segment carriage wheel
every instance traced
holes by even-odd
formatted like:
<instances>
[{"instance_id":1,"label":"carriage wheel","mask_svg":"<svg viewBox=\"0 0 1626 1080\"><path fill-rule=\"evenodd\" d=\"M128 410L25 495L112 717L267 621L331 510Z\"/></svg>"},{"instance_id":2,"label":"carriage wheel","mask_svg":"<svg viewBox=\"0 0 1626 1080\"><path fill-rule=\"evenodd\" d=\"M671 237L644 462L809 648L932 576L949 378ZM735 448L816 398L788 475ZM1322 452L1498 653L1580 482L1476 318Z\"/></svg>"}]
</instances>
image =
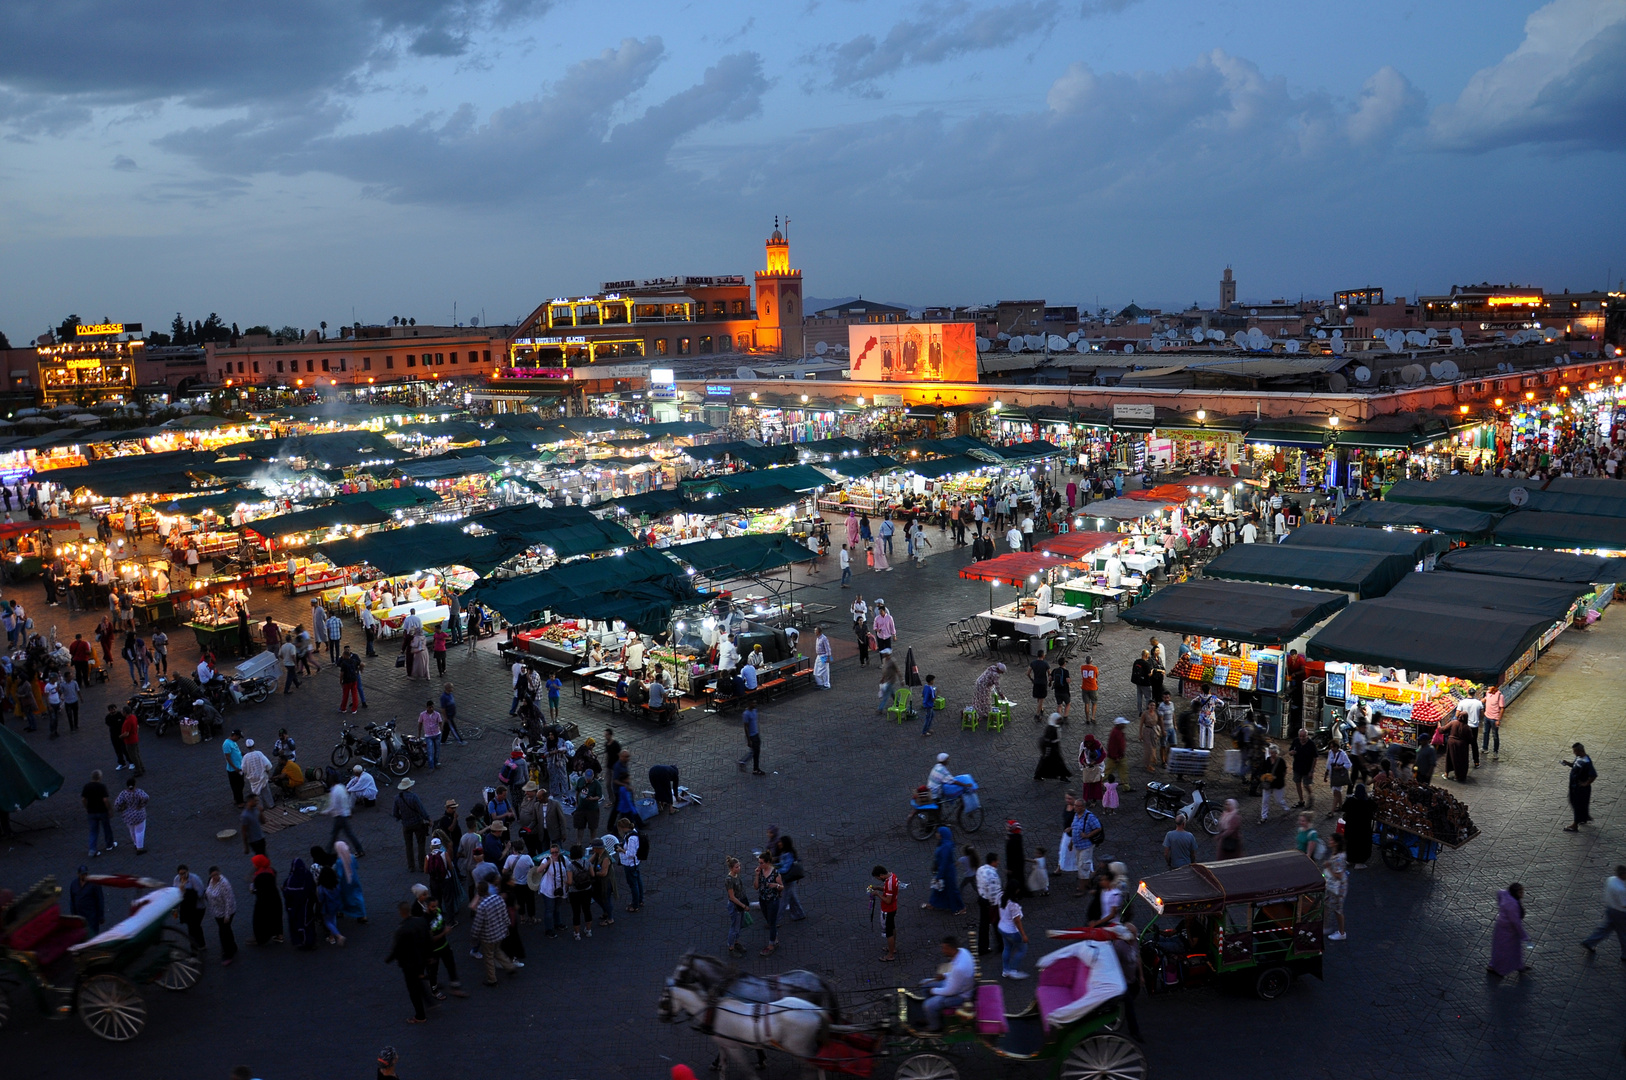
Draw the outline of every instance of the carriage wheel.
<instances>
[{"instance_id":1,"label":"carriage wheel","mask_svg":"<svg viewBox=\"0 0 1626 1080\"><path fill-rule=\"evenodd\" d=\"M13 993L18 989L18 984L10 979L0 978L0 1030L4 1029L10 1020L11 1010L11 1000Z\"/></svg>"},{"instance_id":2,"label":"carriage wheel","mask_svg":"<svg viewBox=\"0 0 1626 1080\"><path fill-rule=\"evenodd\" d=\"M185 991L195 985L201 977L203 968L202 961L183 930L173 927L164 927L164 937L170 952L171 960L155 979L162 988L172 991Z\"/></svg>"},{"instance_id":3,"label":"carriage wheel","mask_svg":"<svg viewBox=\"0 0 1626 1080\"><path fill-rule=\"evenodd\" d=\"M1413 860L1411 855L1399 841L1393 841L1382 846L1381 857L1385 865L1394 870L1404 870L1408 868Z\"/></svg>"},{"instance_id":4,"label":"carriage wheel","mask_svg":"<svg viewBox=\"0 0 1626 1080\"><path fill-rule=\"evenodd\" d=\"M1058 1071L1059 1080L1144 1080L1148 1072L1145 1056L1134 1042L1120 1035L1096 1035L1081 1041L1060 1064Z\"/></svg>"},{"instance_id":5,"label":"carriage wheel","mask_svg":"<svg viewBox=\"0 0 1626 1080\"><path fill-rule=\"evenodd\" d=\"M86 979L78 989L78 1011L81 1019L97 1036L110 1041L128 1041L140 1033L146 1024L146 1006L136 986L121 976L110 974L99 974Z\"/></svg>"},{"instance_id":6,"label":"carriage wheel","mask_svg":"<svg viewBox=\"0 0 1626 1080\"><path fill-rule=\"evenodd\" d=\"M958 1080L959 1076L958 1070L946 1057L933 1053L921 1053L910 1056L899 1065L895 1073L895 1080Z\"/></svg>"}]
</instances>

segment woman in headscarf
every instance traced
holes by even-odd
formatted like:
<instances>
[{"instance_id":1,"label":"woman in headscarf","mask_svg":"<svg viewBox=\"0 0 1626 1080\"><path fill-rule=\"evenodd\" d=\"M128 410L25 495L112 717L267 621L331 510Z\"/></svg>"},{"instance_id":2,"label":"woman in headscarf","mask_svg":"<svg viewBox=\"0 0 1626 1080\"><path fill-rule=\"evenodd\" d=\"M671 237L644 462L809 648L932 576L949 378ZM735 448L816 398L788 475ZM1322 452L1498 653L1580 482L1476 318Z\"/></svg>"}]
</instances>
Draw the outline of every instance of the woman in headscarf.
<instances>
[{"instance_id":1,"label":"woman in headscarf","mask_svg":"<svg viewBox=\"0 0 1626 1080\"><path fill-rule=\"evenodd\" d=\"M282 904L275 873L267 856L256 853L252 859L251 891L255 897L252 918L253 939L255 944L263 945L273 941L281 943L283 929Z\"/></svg>"},{"instance_id":2,"label":"woman in headscarf","mask_svg":"<svg viewBox=\"0 0 1626 1080\"><path fill-rule=\"evenodd\" d=\"M318 917L318 905L315 879L303 860L296 858L291 865L290 870L282 886L282 894L288 918L288 932L291 944L303 950L315 948Z\"/></svg>"},{"instance_id":3,"label":"woman in headscarf","mask_svg":"<svg viewBox=\"0 0 1626 1080\"><path fill-rule=\"evenodd\" d=\"M1093 733L1085 735L1079 751L1079 761L1083 783L1083 798L1086 804L1100 804L1105 791L1104 778L1105 751Z\"/></svg>"},{"instance_id":4,"label":"woman in headscarf","mask_svg":"<svg viewBox=\"0 0 1626 1080\"><path fill-rule=\"evenodd\" d=\"M310 852L312 865L315 869L315 876L319 911L328 944L341 946L346 942L338 927L340 904L337 873L333 865L333 857L321 847L313 846Z\"/></svg>"},{"instance_id":5,"label":"woman in headscarf","mask_svg":"<svg viewBox=\"0 0 1626 1080\"><path fill-rule=\"evenodd\" d=\"M421 629L414 632L410 637L408 643L409 652L408 665L408 674L410 678L428 680L430 676L427 643L425 635Z\"/></svg>"},{"instance_id":6,"label":"woman in headscarf","mask_svg":"<svg viewBox=\"0 0 1626 1080\"><path fill-rule=\"evenodd\" d=\"M1446 737L1445 755L1447 772L1453 774L1458 783L1466 782L1470 756L1470 746L1476 732L1458 714L1442 727Z\"/></svg>"},{"instance_id":7,"label":"woman in headscarf","mask_svg":"<svg viewBox=\"0 0 1626 1080\"><path fill-rule=\"evenodd\" d=\"M341 840L334 843L335 868L340 899L340 912L343 916L355 919L360 925L367 922L365 902L357 868L357 862L348 844Z\"/></svg>"},{"instance_id":8,"label":"woman in headscarf","mask_svg":"<svg viewBox=\"0 0 1626 1080\"><path fill-rule=\"evenodd\" d=\"M929 906L958 915L963 915L966 911L959 889L956 864L956 852L951 828L940 825L937 831L938 843L934 857L934 886L929 895Z\"/></svg>"},{"instance_id":9,"label":"woman in headscarf","mask_svg":"<svg viewBox=\"0 0 1626 1080\"><path fill-rule=\"evenodd\" d=\"M1005 866L1010 869L1007 874L1004 896L1009 899L1021 899L1032 895L1026 884L1026 861L1023 833L1020 823L1010 819L1007 823L1007 834L1005 854Z\"/></svg>"},{"instance_id":10,"label":"woman in headscarf","mask_svg":"<svg viewBox=\"0 0 1626 1080\"><path fill-rule=\"evenodd\" d=\"M567 808L573 806L572 788L569 776L569 754L556 734L550 733L547 737L546 761L548 776L548 788L553 798L560 800Z\"/></svg>"},{"instance_id":11,"label":"woman in headscarf","mask_svg":"<svg viewBox=\"0 0 1626 1080\"><path fill-rule=\"evenodd\" d=\"M1065 781L1071 779L1071 774L1060 752L1059 714L1052 713L1048 719L1039 740L1040 758L1034 772L1034 780L1056 779Z\"/></svg>"},{"instance_id":12,"label":"woman in headscarf","mask_svg":"<svg viewBox=\"0 0 1626 1080\"><path fill-rule=\"evenodd\" d=\"M1365 784L1357 784L1352 795L1343 801L1345 856L1352 869L1362 865L1371 859L1375 802L1367 796Z\"/></svg>"},{"instance_id":13,"label":"woman in headscarf","mask_svg":"<svg viewBox=\"0 0 1626 1080\"><path fill-rule=\"evenodd\" d=\"M1525 912L1522 900L1524 892L1522 884L1514 883L1497 893L1498 912L1493 928L1492 958L1486 972L1499 978L1514 972L1524 972L1530 969L1524 958L1524 944L1530 939L1523 923Z\"/></svg>"},{"instance_id":14,"label":"woman in headscarf","mask_svg":"<svg viewBox=\"0 0 1626 1080\"><path fill-rule=\"evenodd\" d=\"M847 543L850 555L856 555L860 537L860 526L854 509L849 508L845 524Z\"/></svg>"},{"instance_id":15,"label":"woman in headscarf","mask_svg":"<svg viewBox=\"0 0 1626 1080\"><path fill-rule=\"evenodd\" d=\"M1156 773L1159 759L1158 751L1162 738L1161 722L1154 705L1149 703L1139 714L1139 738L1142 748L1143 765L1147 773Z\"/></svg>"},{"instance_id":16,"label":"woman in headscarf","mask_svg":"<svg viewBox=\"0 0 1626 1080\"><path fill-rule=\"evenodd\" d=\"M999 689L1000 676L1006 672L1006 666L1002 663L994 663L985 669L975 682L973 689L973 705L979 716L986 717L991 710L994 693Z\"/></svg>"}]
</instances>

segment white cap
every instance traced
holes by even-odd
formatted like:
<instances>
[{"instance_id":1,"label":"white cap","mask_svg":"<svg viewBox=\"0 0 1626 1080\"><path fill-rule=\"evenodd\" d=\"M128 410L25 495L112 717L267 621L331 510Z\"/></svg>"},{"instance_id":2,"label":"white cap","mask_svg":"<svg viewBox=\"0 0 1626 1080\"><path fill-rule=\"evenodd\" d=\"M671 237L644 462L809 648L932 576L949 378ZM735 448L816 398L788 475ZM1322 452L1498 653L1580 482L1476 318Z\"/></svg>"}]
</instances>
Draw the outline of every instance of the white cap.
<instances>
[{"instance_id":1,"label":"white cap","mask_svg":"<svg viewBox=\"0 0 1626 1080\"><path fill-rule=\"evenodd\" d=\"M949 754L945 752L938 754L936 759L938 763L945 763L949 758Z\"/></svg>"}]
</instances>

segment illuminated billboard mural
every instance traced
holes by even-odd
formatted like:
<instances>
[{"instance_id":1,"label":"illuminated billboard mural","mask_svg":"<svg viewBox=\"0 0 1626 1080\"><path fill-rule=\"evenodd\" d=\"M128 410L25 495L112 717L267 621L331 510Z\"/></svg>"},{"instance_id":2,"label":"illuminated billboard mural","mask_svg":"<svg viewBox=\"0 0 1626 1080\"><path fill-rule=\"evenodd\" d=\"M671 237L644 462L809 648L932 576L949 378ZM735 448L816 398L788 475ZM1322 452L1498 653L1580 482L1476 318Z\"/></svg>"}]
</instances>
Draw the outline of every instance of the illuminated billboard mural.
<instances>
[{"instance_id":1,"label":"illuminated billboard mural","mask_svg":"<svg viewBox=\"0 0 1626 1080\"><path fill-rule=\"evenodd\" d=\"M974 324L967 322L950 323L909 323L849 325L850 378L873 381L976 382L978 377Z\"/></svg>"}]
</instances>

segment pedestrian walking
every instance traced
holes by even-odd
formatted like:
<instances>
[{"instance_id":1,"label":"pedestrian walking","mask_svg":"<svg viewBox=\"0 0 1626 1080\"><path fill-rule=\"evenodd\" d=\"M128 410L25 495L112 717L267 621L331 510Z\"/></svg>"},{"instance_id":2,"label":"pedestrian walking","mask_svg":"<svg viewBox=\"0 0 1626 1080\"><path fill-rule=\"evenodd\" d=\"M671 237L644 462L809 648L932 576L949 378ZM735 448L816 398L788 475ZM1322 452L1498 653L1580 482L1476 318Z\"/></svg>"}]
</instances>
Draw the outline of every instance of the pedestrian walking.
<instances>
[{"instance_id":1,"label":"pedestrian walking","mask_svg":"<svg viewBox=\"0 0 1626 1080\"><path fill-rule=\"evenodd\" d=\"M385 963L396 963L400 968L414 1012L407 1022L411 1024L421 1024L427 1021L426 1006L428 1002L426 971L433 948L428 924L423 917L414 915L410 904L403 901L398 903L399 922L393 934L391 947L385 958ZM393 1070L395 1055L391 1054L390 1066Z\"/></svg>"},{"instance_id":2,"label":"pedestrian walking","mask_svg":"<svg viewBox=\"0 0 1626 1080\"><path fill-rule=\"evenodd\" d=\"M1525 948L1530 936L1524 926L1525 909L1522 901L1524 889L1521 883L1514 883L1497 893L1497 914L1494 922L1491 960L1486 970L1492 977L1501 978L1515 972L1525 972L1530 969L1525 960Z\"/></svg>"},{"instance_id":3,"label":"pedestrian walking","mask_svg":"<svg viewBox=\"0 0 1626 1080\"><path fill-rule=\"evenodd\" d=\"M1327 940L1341 941L1347 939L1345 919L1345 902L1349 886L1349 870L1343 835L1334 834L1328 842L1327 855L1322 862L1322 870L1326 885L1326 911L1336 922L1337 929L1327 934Z\"/></svg>"},{"instance_id":4,"label":"pedestrian walking","mask_svg":"<svg viewBox=\"0 0 1626 1080\"><path fill-rule=\"evenodd\" d=\"M1040 757L1034 772L1034 780L1056 779L1064 781L1071 780L1071 774L1060 751L1061 742L1059 727L1059 714L1053 713L1047 720L1039 741Z\"/></svg>"},{"instance_id":5,"label":"pedestrian walking","mask_svg":"<svg viewBox=\"0 0 1626 1080\"><path fill-rule=\"evenodd\" d=\"M1616 934L1621 947L1621 961L1626 964L1626 864L1616 866L1614 874L1604 881L1604 922L1580 944L1590 953L1594 953L1597 947L1612 933Z\"/></svg>"},{"instance_id":6,"label":"pedestrian walking","mask_svg":"<svg viewBox=\"0 0 1626 1080\"><path fill-rule=\"evenodd\" d=\"M747 753L738 760L737 764L740 771L745 771L747 761L752 762L752 774L760 776L767 774L760 768L761 741L757 710L754 703L747 703L742 712L742 724L747 746Z\"/></svg>"},{"instance_id":7,"label":"pedestrian walking","mask_svg":"<svg viewBox=\"0 0 1626 1080\"><path fill-rule=\"evenodd\" d=\"M1573 760L1563 762L1570 770L1568 780L1568 797L1573 813L1573 822L1563 830L1577 833L1580 825L1591 821L1590 804L1592 786L1597 777L1597 772L1583 745L1578 742L1572 744Z\"/></svg>"},{"instance_id":8,"label":"pedestrian walking","mask_svg":"<svg viewBox=\"0 0 1626 1080\"><path fill-rule=\"evenodd\" d=\"M452 682L444 682L439 701L440 712L443 719L441 741L443 746L449 741L454 740L461 746L467 744L456 724L458 707Z\"/></svg>"},{"instance_id":9,"label":"pedestrian walking","mask_svg":"<svg viewBox=\"0 0 1626 1080\"><path fill-rule=\"evenodd\" d=\"M1220 829L1216 837L1216 853L1219 860L1238 858L1243 855L1241 832L1242 820L1238 799L1230 798L1225 801L1219 821Z\"/></svg>"},{"instance_id":10,"label":"pedestrian walking","mask_svg":"<svg viewBox=\"0 0 1626 1080\"><path fill-rule=\"evenodd\" d=\"M242 837L244 854L265 855L266 843L263 830L263 811L258 797L250 793L245 799L244 807L239 818L239 831Z\"/></svg>"},{"instance_id":11,"label":"pedestrian walking","mask_svg":"<svg viewBox=\"0 0 1626 1080\"><path fill-rule=\"evenodd\" d=\"M245 784L249 791L258 798L261 805L268 809L275 806L275 798L271 783L271 778L274 772L270 759L261 751L256 748L255 739L244 739L243 746L245 750L242 761L242 770Z\"/></svg>"},{"instance_id":12,"label":"pedestrian walking","mask_svg":"<svg viewBox=\"0 0 1626 1080\"><path fill-rule=\"evenodd\" d=\"M995 930L998 919L998 909L1003 893L1003 887L999 867L999 855L993 851L985 855L983 865L976 867L973 877L973 885L978 898L979 916L977 935L979 955L988 955L993 951L996 937ZM968 856L968 863L975 860Z\"/></svg>"},{"instance_id":13,"label":"pedestrian walking","mask_svg":"<svg viewBox=\"0 0 1626 1080\"><path fill-rule=\"evenodd\" d=\"M340 651L342 635L342 622L337 612L327 615L325 626L325 635L328 654L330 662L337 663L341 655Z\"/></svg>"},{"instance_id":14,"label":"pedestrian walking","mask_svg":"<svg viewBox=\"0 0 1626 1080\"><path fill-rule=\"evenodd\" d=\"M295 857L283 882L282 895L287 916L287 935L290 945L307 951L315 949L320 918L320 902L316 877L303 860Z\"/></svg>"},{"instance_id":15,"label":"pedestrian walking","mask_svg":"<svg viewBox=\"0 0 1626 1080\"><path fill-rule=\"evenodd\" d=\"M799 883L805 878L805 871L794 846L794 841L789 835L778 837L770 847L776 859L776 863L784 888L782 899L784 911L791 921L802 921L807 917L799 898Z\"/></svg>"},{"instance_id":16,"label":"pedestrian walking","mask_svg":"<svg viewBox=\"0 0 1626 1080\"><path fill-rule=\"evenodd\" d=\"M338 711L342 714L348 711L353 714L358 713L360 704L359 689L359 680L362 663L361 658L357 657L349 646L345 646L342 656L335 661L339 671L341 687L341 699Z\"/></svg>"},{"instance_id":17,"label":"pedestrian walking","mask_svg":"<svg viewBox=\"0 0 1626 1080\"><path fill-rule=\"evenodd\" d=\"M281 641L276 650L279 661L285 673L284 694L291 694L296 687L300 685L298 676L299 654L297 645L291 639ZM276 629L268 620L267 638L269 642L273 638L272 631Z\"/></svg>"},{"instance_id":18,"label":"pedestrian walking","mask_svg":"<svg viewBox=\"0 0 1626 1080\"><path fill-rule=\"evenodd\" d=\"M448 917L446 905L432 893L424 902L425 915L430 933L431 951L426 967L426 979L432 996L441 999L448 993L452 996L462 998L468 996L461 986L457 971L454 951L450 945L450 933L454 924ZM449 979L444 992L439 982L439 971L444 964Z\"/></svg>"},{"instance_id":19,"label":"pedestrian walking","mask_svg":"<svg viewBox=\"0 0 1626 1080\"><path fill-rule=\"evenodd\" d=\"M900 673L897 665L890 654L885 654L881 663L879 672L877 713L883 713L888 707L893 688L899 683Z\"/></svg>"},{"instance_id":20,"label":"pedestrian walking","mask_svg":"<svg viewBox=\"0 0 1626 1080\"><path fill-rule=\"evenodd\" d=\"M1332 808L1326 816L1330 820L1338 817L1343 805L1343 791L1350 781L1352 766L1352 760L1339 741L1333 740L1328 753L1324 777L1328 784L1332 795Z\"/></svg>"},{"instance_id":21,"label":"pedestrian walking","mask_svg":"<svg viewBox=\"0 0 1626 1080\"><path fill-rule=\"evenodd\" d=\"M132 708L124 714L120 729L120 737L123 743L125 755L136 778L146 774L140 751L140 723Z\"/></svg>"},{"instance_id":22,"label":"pedestrian walking","mask_svg":"<svg viewBox=\"0 0 1626 1080\"><path fill-rule=\"evenodd\" d=\"M815 628L814 650L815 660L813 675L813 683L818 689L831 690L830 670L833 657L833 649L822 625Z\"/></svg>"},{"instance_id":23,"label":"pedestrian walking","mask_svg":"<svg viewBox=\"0 0 1626 1080\"><path fill-rule=\"evenodd\" d=\"M331 830L328 844L330 848L342 835L349 840L358 854L364 854L364 848L352 829L351 822L355 800L347 785L335 783L328 789L328 797L322 813L331 819Z\"/></svg>"},{"instance_id":24,"label":"pedestrian walking","mask_svg":"<svg viewBox=\"0 0 1626 1080\"><path fill-rule=\"evenodd\" d=\"M233 888L218 866L211 866L208 871L208 878L205 888L205 901L207 914L214 919L219 937L221 966L230 966L238 952L238 948L232 924L237 908Z\"/></svg>"},{"instance_id":25,"label":"pedestrian walking","mask_svg":"<svg viewBox=\"0 0 1626 1080\"><path fill-rule=\"evenodd\" d=\"M1023 910L1015 895L1009 889L1001 898L998 909L998 929L1003 942L1001 975L1005 978L1017 980L1029 978L1028 973L1021 971L1019 967L1027 952L1028 938L1023 922Z\"/></svg>"},{"instance_id":26,"label":"pedestrian walking","mask_svg":"<svg viewBox=\"0 0 1626 1080\"><path fill-rule=\"evenodd\" d=\"M99 831L103 837L107 851L114 849L119 845L113 836L110 820L110 796L99 769L91 773L90 779L82 788L81 801L87 815L88 827L88 855L94 857L100 854L97 844Z\"/></svg>"},{"instance_id":27,"label":"pedestrian walking","mask_svg":"<svg viewBox=\"0 0 1626 1080\"><path fill-rule=\"evenodd\" d=\"M727 950L732 955L744 955L747 950L738 940L748 923L750 906L745 897L740 860L728 855L725 859L726 872L724 886L729 922L727 936ZM574 896L571 903L574 909ZM573 849L572 856L577 852Z\"/></svg>"},{"instance_id":28,"label":"pedestrian walking","mask_svg":"<svg viewBox=\"0 0 1626 1080\"><path fill-rule=\"evenodd\" d=\"M205 881L187 868L187 864L180 864L171 885L182 893L181 901L176 910L176 917L186 928L190 943L200 954L206 946L202 923L206 913L207 903Z\"/></svg>"},{"instance_id":29,"label":"pedestrian walking","mask_svg":"<svg viewBox=\"0 0 1626 1080\"><path fill-rule=\"evenodd\" d=\"M839 567L841 571L840 588L849 588L852 575L851 566L851 557L849 545L843 544L838 554Z\"/></svg>"},{"instance_id":30,"label":"pedestrian walking","mask_svg":"<svg viewBox=\"0 0 1626 1080\"><path fill-rule=\"evenodd\" d=\"M1261 796L1260 823L1267 821L1272 800L1276 803L1281 812L1285 813L1288 808L1285 799L1287 765L1275 743L1266 744L1266 760L1261 776Z\"/></svg>"},{"instance_id":31,"label":"pedestrian walking","mask_svg":"<svg viewBox=\"0 0 1626 1080\"><path fill-rule=\"evenodd\" d=\"M644 894L641 873L641 853L644 849L641 836L629 818L621 817L617 824L617 833L621 841L616 856L622 868L629 895L625 911L636 912L643 906Z\"/></svg>"},{"instance_id":32,"label":"pedestrian walking","mask_svg":"<svg viewBox=\"0 0 1626 1080\"><path fill-rule=\"evenodd\" d=\"M136 854L146 854L145 838L147 825L147 807L149 800L148 794L137 785L136 778L132 776L126 780L126 789L119 794L114 803L114 810L120 814L129 832Z\"/></svg>"},{"instance_id":33,"label":"pedestrian walking","mask_svg":"<svg viewBox=\"0 0 1626 1080\"><path fill-rule=\"evenodd\" d=\"M226 773L231 791L234 805L240 808L244 801L244 780L242 772L243 754L239 741L245 737L240 729L234 729L227 738L222 741L222 753L225 759Z\"/></svg>"},{"instance_id":34,"label":"pedestrian walking","mask_svg":"<svg viewBox=\"0 0 1626 1080\"><path fill-rule=\"evenodd\" d=\"M1492 686L1484 695L1484 721L1482 725L1483 741L1482 751L1489 751L1493 761L1499 761L1500 737L1500 728L1506 703L1500 686Z\"/></svg>"},{"instance_id":35,"label":"pedestrian walking","mask_svg":"<svg viewBox=\"0 0 1626 1080\"><path fill-rule=\"evenodd\" d=\"M1189 832L1187 816L1183 813L1178 813L1174 821L1174 828L1165 833L1162 844L1162 850L1166 865L1170 869L1175 869L1189 865L1197 861L1198 852L1196 838Z\"/></svg>"},{"instance_id":36,"label":"pedestrian walking","mask_svg":"<svg viewBox=\"0 0 1626 1080\"><path fill-rule=\"evenodd\" d=\"M441 713L436 710L434 699L428 699L425 704L425 708L418 717L419 736L424 740L428 762L432 771L439 770L438 754L442 739L443 719Z\"/></svg>"},{"instance_id":37,"label":"pedestrian walking","mask_svg":"<svg viewBox=\"0 0 1626 1080\"><path fill-rule=\"evenodd\" d=\"M276 880L276 875L268 857L261 850L252 857L251 890L255 898L251 919L254 944L259 945L282 941L283 917L282 899Z\"/></svg>"}]
</instances>

